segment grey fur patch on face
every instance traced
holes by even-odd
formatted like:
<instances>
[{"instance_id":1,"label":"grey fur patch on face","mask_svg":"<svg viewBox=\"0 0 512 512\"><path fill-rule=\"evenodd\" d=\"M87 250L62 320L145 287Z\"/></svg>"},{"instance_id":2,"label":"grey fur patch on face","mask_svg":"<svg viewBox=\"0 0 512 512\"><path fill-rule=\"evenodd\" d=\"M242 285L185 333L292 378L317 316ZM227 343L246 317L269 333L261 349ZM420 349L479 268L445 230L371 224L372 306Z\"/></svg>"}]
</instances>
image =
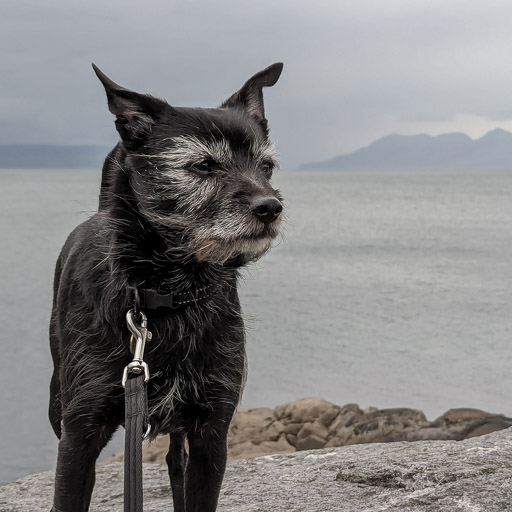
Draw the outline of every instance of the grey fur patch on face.
<instances>
[{"instance_id":1,"label":"grey fur patch on face","mask_svg":"<svg viewBox=\"0 0 512 512\"><path fill-rule=\"evenodd\" d=\"M164 161L166 165L173 169L182 169L192 164L201 162L203 160L210 158L224 165L228 165L232 163L233 155L229 143L224 139L217 141L203 141L196 137L186 136L179 136L171 138L172 149L160 153L158 157Z\"/></svg>"},{"instance_id":2,"label":"grey fur patch on face","mask_svg":"<svg viewBox=\"0 0 512 512\"><path fill-rule=\"evenodd\" d=\"M267 225L251 212L251 198L261 196L272 196L280 199L279 193L270 186L270 178L262 169L264 165L279 166L276 147L266 139L256 139L242 152L235 153L228 140L202 140L194 136L177 136L168 140L170 148L151 155L139 155L151 161L153 171L151 175L152 185L149 194L140 197L139 207L144 214L161 232L181 228L184 233L184 251L196 260L222 264L236 256L244 256L245 261L254 261L270 249L272 240L280 234L281 216ZM217 165L215 171L204 175L194 171L194 165L210 159ZM173 208L166 211L161 205L172 202Z\"/></svg>"},{"instance_id":3,"label":"grey fur patch on face","mask_svg":"<svg viewBox=\"0 0 512 512\"><path fill-rule=\"evenodd\" d=\"M274 143L268 140L264 143L252 144L252 150L253 154L256 161L262 163L268 161L272 163L277 170L279 167L279 155L276 147Z\"/></svg>"},{"instance_id":4,"label":"grey fur patch on face","mask_svg":"<svg viewBox=\"0 0 512 512\"><path fill-rule=\"evenodd\" d=\"M222 264L231 259L239 255L243 255L246 261L255 261L265 254L271 247L272 239L267 238L258 240L247 239L235 240L231 242L225 242L213 239L207 242L196 250L195 254L197 261L207 261L215 263Z\"/></svg>"},{"instance_id":5,"label":"grey fur patch on face","mask_svg":"<svg viewBox=\"0 0 512 512\"><path fill-rule=\"evenodd\" d=\"M207 159L211 159L228 168L233 165L233 152L228 141L224 139L209 141L202 140L197 137L191 136L177 136L169 139L171 148L153 155L142 155L148 158L156 158L166 168L174 170L179 169L183 169ZM269 140L254 141L251 145L252 161L257 165L267 161L271 162L277 169L279 166L279 157L276 146Z\"/></svg>"}]
</instances>

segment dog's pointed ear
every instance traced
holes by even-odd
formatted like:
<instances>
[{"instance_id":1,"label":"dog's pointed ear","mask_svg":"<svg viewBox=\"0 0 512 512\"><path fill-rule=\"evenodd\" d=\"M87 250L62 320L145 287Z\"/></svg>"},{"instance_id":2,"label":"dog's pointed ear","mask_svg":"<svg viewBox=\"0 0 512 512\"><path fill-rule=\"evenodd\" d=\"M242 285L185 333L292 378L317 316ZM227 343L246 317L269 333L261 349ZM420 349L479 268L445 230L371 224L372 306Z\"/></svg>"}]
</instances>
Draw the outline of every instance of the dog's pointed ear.
<instances>
[{"instance_id":1,"label":"dog's pointed ear","mask_svg":"<svg viewBox=\"0 0 512 512\"><path fill-rule=\"evenodd\" d=\"M283 63L278 62L257 73L253 76L244 84L240 90L235 93L222 104L220 108L226 108L243 109L251 115L262 127L265 132L267 132L267 122L264 111L263 94L262 87L271 87L278 81L283 69Z\"/></svg>"},{"instance_id":2,"label":"dog's pointed ear","mask_svg":"<svg viewBox=\"0 0 512 512\"><path fill-rule=\"evenodd\" d=\"M131 149L141 144L150 132L160 111L168 104L148 95L140 94L125 88L117 84L109 78L94 64L91 64L98 78L104 86L107 97L109 111L116 116L115 126L124 144Z\"/></svg>"}]
</instances>

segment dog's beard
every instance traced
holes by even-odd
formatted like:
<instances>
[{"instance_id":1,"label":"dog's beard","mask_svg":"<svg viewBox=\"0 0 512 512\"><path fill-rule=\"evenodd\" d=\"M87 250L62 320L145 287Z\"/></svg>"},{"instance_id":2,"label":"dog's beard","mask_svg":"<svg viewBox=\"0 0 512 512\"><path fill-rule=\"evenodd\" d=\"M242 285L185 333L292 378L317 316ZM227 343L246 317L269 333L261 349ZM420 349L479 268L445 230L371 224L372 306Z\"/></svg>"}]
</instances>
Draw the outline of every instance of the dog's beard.
<instances>
[{"instance_id":1,"label":"dog's beard","mask_svg":"<svg viewBox=\"0 0 512 512\"><path fill-rule=\"evenodd\" d=\"M212 239L206 241L195 250L194 254L197 261L201 262L205 261L222 265L228 261L241 256L245 262L255 261L261 257L271 248L273 238L267 237L258 239L249 238L241 239L236 239L229 241Z\"/></svg>"},{"instance_id":2,"label":"dog's beard","mask_svg":"<svg viewBox=\"0 0 512 512\"><path fill-rule=\"evenodd\" d=\"M205 261L218 264L223 264L241 256L244 263L255 261L264 255L272 247L272 241L280 235L281 218L267 225L251 216L240 216L224 217L212 226L198 229L191 238L191 251L197 261Z\"/></svg>"}]
</instances>

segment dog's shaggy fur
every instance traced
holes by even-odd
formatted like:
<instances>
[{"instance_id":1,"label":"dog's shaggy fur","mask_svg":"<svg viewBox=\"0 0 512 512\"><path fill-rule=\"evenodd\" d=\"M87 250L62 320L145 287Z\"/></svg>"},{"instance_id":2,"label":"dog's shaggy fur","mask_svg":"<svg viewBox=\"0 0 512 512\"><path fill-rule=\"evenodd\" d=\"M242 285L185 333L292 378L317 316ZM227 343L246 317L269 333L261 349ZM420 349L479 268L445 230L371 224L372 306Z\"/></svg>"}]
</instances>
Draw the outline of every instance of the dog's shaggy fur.
<instances>
[{"instance_id":1,"label":"dog's shaggy fur","mask_svg":"<svg viewBox=\"0 0 512 512\"><path fill-rule=\"evenodd\" d=\"M55 370L52 378L49 414L52 427L60 440L55 481L54 512L86 512L94 484L94 466L98 455L124 419L124 402L120 376L131 359L125 314L133 306L132 291L134 287L157 290L162 293L192 292L208 286L216 290L212 296L174 309L160 308L146 312L153 337L146 347L145 359L149 366L148 400L152 435L170 434L169 468L175 512L215 512L226 461L228 426L240 398L245 372L244 329L237 292L237 269L263 255L281 230L281 196L270 184L271 173L278 164L275 148L269 141L261 88L274 85L282 72L282 64L275 64L253 76L245 85L218 108L178 108L151 96L139 94L117 85L94 67L107 93L109 110L114 114L121 140L106 159L103 170L98 212L71 233L57 261L50 331L50 341Z\"/></svg>"}]
</instances>

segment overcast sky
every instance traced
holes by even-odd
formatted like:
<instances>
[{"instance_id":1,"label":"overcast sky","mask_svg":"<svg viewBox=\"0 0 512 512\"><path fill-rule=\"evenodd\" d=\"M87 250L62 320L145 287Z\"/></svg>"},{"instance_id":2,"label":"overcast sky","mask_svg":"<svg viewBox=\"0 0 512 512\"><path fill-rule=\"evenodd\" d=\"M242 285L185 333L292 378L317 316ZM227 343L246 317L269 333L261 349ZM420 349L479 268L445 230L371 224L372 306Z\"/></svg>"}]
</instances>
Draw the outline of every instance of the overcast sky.
<instances>
[{"instance_id":1,"label":"overcast sky","mask_svg":"<svg viewBox=\"0 0 512 512\"><path fill-rule=\"evenodd\" d=\"M278 142L284 166L290 167L307 161L324 159L353 150L391 132L435 134L460 130L475 138L496 127L512 129L512 3L508 0L372 0L333 0L306 2L299 0L149 0L141 3L128 0L91 0L80 2L65 0L2 0L0 8L0 143L81 144L111 144L116 140L112 119L106 108L104 93L89 64L94 61L108 76L128 88L162 97L174 105L215 106L240 87L249 76L277 60L286 63L283 75L274 88L264 90L272 137Z\"/></svg>"}]
</instances>

